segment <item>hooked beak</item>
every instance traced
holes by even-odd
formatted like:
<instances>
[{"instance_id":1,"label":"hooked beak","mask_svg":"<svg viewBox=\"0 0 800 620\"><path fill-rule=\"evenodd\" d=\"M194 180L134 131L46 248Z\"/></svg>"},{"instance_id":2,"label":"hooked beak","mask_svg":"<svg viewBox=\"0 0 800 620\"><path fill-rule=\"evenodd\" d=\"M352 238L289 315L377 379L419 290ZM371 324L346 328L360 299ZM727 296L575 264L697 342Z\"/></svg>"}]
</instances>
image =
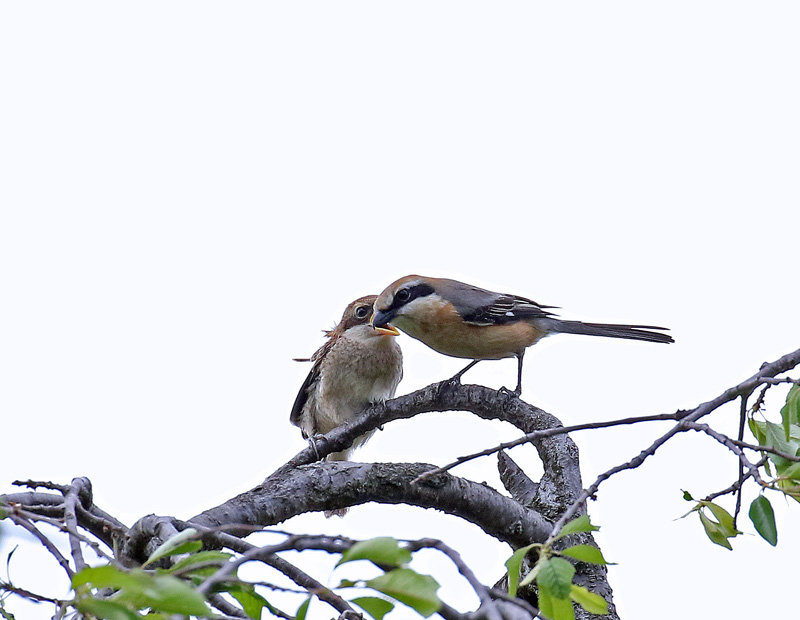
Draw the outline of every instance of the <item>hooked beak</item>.
<instances>
[{"instance_id":1,"label":"hooked beak","mask_svg":"<svg viewBox=\"0 0 800 620\"><path fill-rule=\"evenodd\" d=\"M401 333L397 329L388 322L391 318L387 313L379 311L373 314L371 325L375 330L384 335L397 336Z\"/></svg>"}]
</instances>

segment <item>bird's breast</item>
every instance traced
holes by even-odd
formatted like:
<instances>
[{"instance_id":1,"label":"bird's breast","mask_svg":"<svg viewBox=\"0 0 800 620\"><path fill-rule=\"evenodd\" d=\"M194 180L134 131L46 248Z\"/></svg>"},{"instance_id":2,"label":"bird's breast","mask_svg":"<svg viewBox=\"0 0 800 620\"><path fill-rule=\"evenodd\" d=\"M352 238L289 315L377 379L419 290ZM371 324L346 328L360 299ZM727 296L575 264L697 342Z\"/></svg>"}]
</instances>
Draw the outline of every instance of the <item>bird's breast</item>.
<instances>
[{"instance_id":1,"label":"bird's breast","mask_svg":"<svg viewBox=\"0 0 800 620\"><path fill-rule=\"evenodd\" d=\"M371 403L382 401L393 397L402 375L402 356L399 346L393 341L393 337L374 337L368 342L353 339L343 338L329 351L322 365L317 396L315 403L323 426L335 427L352 418ZM322 428L321 432L328 432Z\"/></svg>"},{"instance_id":2,"label":"bird's breast","mask_svg":"<svg viewBox=\"0 0 800 620\"><path fill-rule=\"evenodd\" d=\"M500 325L478 325L465 323L452 307L443 303L436 306L430 305L423 311L416 312L412 315L400 315L392 323L406 333L442 354L467 359L500 359L514 356L543 337L545 332L535 327L531 322L521 321Z\"/></svg>"}]
</instances>

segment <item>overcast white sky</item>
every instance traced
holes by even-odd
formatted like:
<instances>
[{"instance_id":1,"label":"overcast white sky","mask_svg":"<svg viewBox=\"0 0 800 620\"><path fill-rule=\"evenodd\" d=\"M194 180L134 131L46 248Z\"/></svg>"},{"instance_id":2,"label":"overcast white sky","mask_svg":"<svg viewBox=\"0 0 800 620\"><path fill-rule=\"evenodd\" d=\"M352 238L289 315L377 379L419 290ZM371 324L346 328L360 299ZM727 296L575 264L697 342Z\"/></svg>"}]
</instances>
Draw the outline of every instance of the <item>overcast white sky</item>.
<instances>
[{"instance_id":1,"label":"overcast white sky","mask_svg":"<svg viewBox=\"0 0 800 620\"><path fill-rule=\"evenodd\" d=\"M308 367L290 360L314 352L347 303L410 273L450 277L561 307L564 318L667 325L678 342L672 346L559 335L528 351L523 398L572 423L693 408L800 345L797 286L800 158L800 9L795 2L701 2L606 2L291 2L4 3L0 9L0 396L3 493L14 479L92 478L97 504L129 524L149 512L188 518L252 487L305 445L287 415ZM680 497L684 487L699 498L734 481L735 459L712 441L689 435L676 439L642 467L606 482L590 511L597 525L621 616L628 618L782 617L795 590L800 508L772 497L779 519L779 547L770 548L743 517L733 553L707 542L696 519L674 521L690 507ZM420 509L371 506L356 507L343 521L308 515L283 525L298 532L439 537L461 549L480 577L491 584L501 576L508 548L487 540L470 524ZM366 461L423 461L437 464L517 436L512 429L451 412L391 424L356 455ZM586 485L604 470L635 455L666 426L577 433ZM406 360L402 394L451 375L464 365L401 336ZM65 597L65 583L25 549L10 564L14 583ZM472 605L456 575L423 556L415 566L447 583L441 595L457 608ZM480 363L464 381L513 386L515 361ZM495 461L487 458L454 472L496 485ZM50 609L8 603L20 618L49 618ZM735 406L710 420L735 433ZM536 471L531 447L521 447L511 455ZM18 538L4 529L0 567Z\"/></svg>"}]
</instances>

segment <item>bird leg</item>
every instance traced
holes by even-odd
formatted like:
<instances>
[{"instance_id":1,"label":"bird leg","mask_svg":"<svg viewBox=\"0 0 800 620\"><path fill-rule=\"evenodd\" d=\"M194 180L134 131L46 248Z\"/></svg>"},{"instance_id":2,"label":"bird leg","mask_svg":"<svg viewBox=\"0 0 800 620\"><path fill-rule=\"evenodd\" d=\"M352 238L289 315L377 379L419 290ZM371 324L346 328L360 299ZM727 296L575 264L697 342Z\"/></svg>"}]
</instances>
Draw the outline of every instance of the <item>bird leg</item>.
<instances>
[{"instance_id":1,"label":"bird leg","mask_svg":"<svg viewBox=\"0 0 800 620\"><path fill-rule=\"evenodd\" d=\"M518 377L517 386L514 391L515 396L519 396L521 393L521 389L523 364L523 360L525 349L523 349L517 354L518 364Z\"/></svg>"},{"instance_id":2,"label":"bird leg","mask_svg":"<svg viewBox=\"0 0 800 620\"><path fill-rule=\"evenodd\" d=\"M525 351L524 348L522 351L516 354L518 362L518 368L517 385L514 391L509 390L503 386L500 390L519 397L521 393L522 372L523 364L523 358Z\"/></svg>"},{"instance_id":3,"label":"bird leg","mask_svg":"<svg viewBox=\"0 0 800 620\"><path fill-rule=\"evenodd\" d=\"M450 379L449 382L452 382L460 384L461 382L461 378L465 372L466 372L479 362L480 360L474 360Z\"/></svg>"}]
</instances>

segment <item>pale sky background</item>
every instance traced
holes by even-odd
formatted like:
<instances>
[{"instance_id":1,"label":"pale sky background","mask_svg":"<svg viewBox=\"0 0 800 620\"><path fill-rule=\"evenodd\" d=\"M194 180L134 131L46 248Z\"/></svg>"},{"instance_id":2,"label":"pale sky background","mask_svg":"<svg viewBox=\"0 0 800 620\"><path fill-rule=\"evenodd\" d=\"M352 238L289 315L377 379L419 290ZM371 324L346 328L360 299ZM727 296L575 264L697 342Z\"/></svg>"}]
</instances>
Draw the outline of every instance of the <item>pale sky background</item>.
<instances>
[{"instance_id":1,"label":"pale sky background","mask_svg":"<svg viewBox=\"0 0 800 620\"><path fill-rule=\"evenodd\" d=\"M3 3L0 7L0 408L2 419L1 490L17 479L92 479L97 505L129 524L149 512L187 518L251 488L306 445L287 415L308 367L290 360L311 354L349 302L410 273L454 278L560 307L563 318L668 325L678 343L664 345L557 335L527 352L523 397L569 424L693 408L800 345L797 275L800 214L800 6L793 2L564 2L453 2L153 2ZM708 438L685 434L639 468L605 483L590 510L606 558L620 616L631 619L782 617L795 605L800 507L769 495L778 513L779 547L768 546L743 515L733 553L708 542L697 519L674 520L688 510L680 489L700 497L730 485L736 473L735 457ZM339 521L304 515L281 526L296 532L439 537L459 550L488 584L499 578L510 550L463 521L419 509L366 505ZM391 424L356 455L359 460L444 462L519 435L514 429L449 412ZM663 425L576 434L585 485L611 466L631 458L667 429ZM464 365L403 336L405 393L450 376ZM63 574L33 546L24 546L10 563L13 583L54 596L68 595ZM413 564L443 582L442 598L463 610L475 605L454 570L428 553ZM498 387L515 383L514 360L480 363L464 380ZM453 472L498 486L495 459L487 458ZM49 618L52 609L13 601L7 607L20 618ZM736 406L708 420L735 434ZM0 544L0 573L18 536L5 529ZM510 454L536 473L532 447L520 447ZM326 582L330 560L316 557L316 576ZM329 618L329 607L316 604L312 618ZM778 416L777 391L768 412Z\"/></svg>"}]
</instances>

